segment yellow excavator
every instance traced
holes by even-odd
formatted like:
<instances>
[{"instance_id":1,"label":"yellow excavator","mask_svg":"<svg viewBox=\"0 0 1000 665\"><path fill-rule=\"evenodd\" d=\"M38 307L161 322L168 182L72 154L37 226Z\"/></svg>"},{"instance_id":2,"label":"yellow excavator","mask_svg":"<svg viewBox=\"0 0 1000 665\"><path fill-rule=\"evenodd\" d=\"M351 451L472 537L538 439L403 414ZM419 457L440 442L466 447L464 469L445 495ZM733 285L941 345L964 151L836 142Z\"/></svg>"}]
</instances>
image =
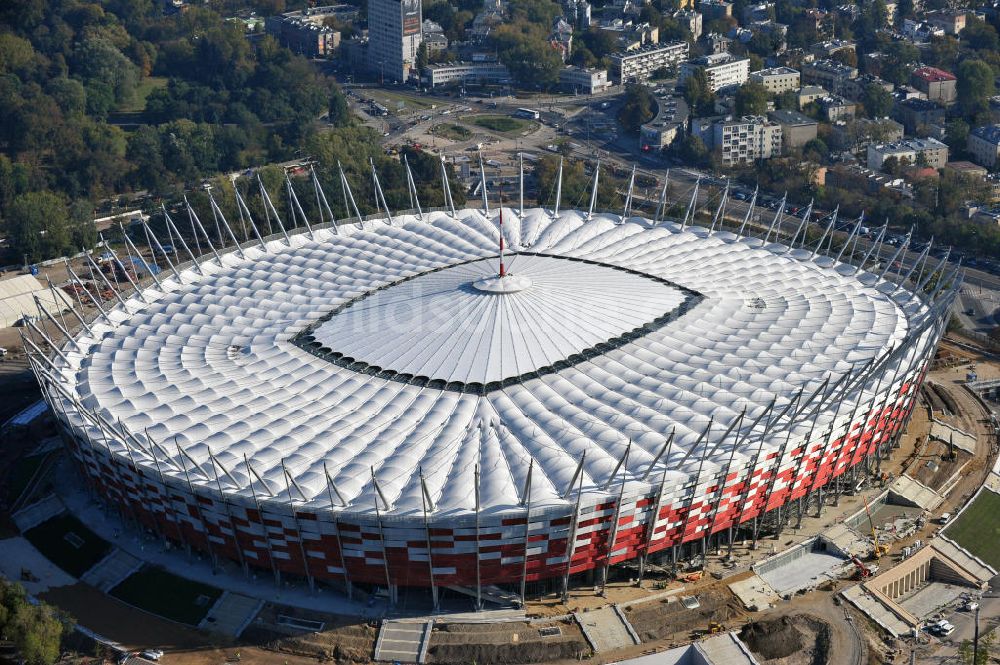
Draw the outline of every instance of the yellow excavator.
<instances>
[{"instance_id":1,"label":"yellow excavator","mask_svg":"<svg viewBox=\"0 0 1000 665\"><path fill-rule=\"evenodd\" d=\"M878 538L877 533L867 500L866 498L864 501L866 513L869 520L873 542L872 558L877 560L889 553L891 549L889 545L880 543Z\"/></svg>"}]
</instances>

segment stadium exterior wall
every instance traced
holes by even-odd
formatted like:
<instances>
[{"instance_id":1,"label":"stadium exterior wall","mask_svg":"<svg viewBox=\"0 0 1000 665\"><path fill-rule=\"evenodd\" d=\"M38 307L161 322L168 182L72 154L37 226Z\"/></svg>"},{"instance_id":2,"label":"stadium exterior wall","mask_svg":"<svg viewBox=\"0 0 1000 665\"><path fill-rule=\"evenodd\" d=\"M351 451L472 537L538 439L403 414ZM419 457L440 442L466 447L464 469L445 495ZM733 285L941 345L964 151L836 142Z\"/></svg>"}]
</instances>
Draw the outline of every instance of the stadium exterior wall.
<instances>
[{"instance_id":1,"label":"stadium exterior wall","mask_svg":"<svg viewBox=\"0 0 1000 665\"><path fill-rule=\"evenodd\" d=\"M411 518L339 516L329 511L293 510L286 502L260 501L258 506L240 505L224 494L153 474L96 445L73 424L61 400L49 395L73 454L95 492L116 504L125 516L178 543L252 567L336 582L360 582L406 586L497 584L539 580L587 571L722 532L818 490L870 457L898 435L915 405L915 398L943 326L939 322L916 341L922 348L910 365L890 376L891 388L853 410L861 414L835 431L808 439L808 445L785 446L739 468L674 482L654 483L647 492L594 500L584 495L577 511L548 509L497 516L422 521ZM566 550L575 530L575 545Z\"/></svg>"},{"instance_id":2,"label":"stadium exterior wall","mask_svg":"<svg viewBox=\"0 0 1000 665\"><path fill-rule=\"evenodd\" d=\"M750 451L749 461L731 461L725 468L690 474L672 470L645 482L613 483L604 490L569 494L566 506L531 507L530 502L522 510L455 516L387 516L336 511L332 496L328 505L293 505L287 500L256 495L249 501L203 483L193 484L188 476L136 464L129 440L142 447L130 434L96 420L37 371L45 398L54 413L68 447L93 493L118 507L123 516L176 543L250 568L337 583L403 586L515 584L550 579L593 570L724 532L826 487L849 470L870 461L898 438L912 411L931 358L944 331L950 299L931 302L918 327L862 380L856 391L844 396L831 422L815 419L789 426L783 443ZM809 435L792 434L806 426Z\"/></svg>"}]
</instances>

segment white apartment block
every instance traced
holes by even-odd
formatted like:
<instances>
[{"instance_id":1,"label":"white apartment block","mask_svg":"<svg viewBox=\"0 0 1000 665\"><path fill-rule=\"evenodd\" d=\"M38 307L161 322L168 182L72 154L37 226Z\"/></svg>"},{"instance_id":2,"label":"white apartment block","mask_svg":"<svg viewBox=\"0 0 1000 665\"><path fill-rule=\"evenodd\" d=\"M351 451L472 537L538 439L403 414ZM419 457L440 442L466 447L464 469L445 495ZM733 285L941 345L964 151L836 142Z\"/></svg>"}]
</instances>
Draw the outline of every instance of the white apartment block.
<instances>
[{"instance_id":1,"label":"white apartment block","mask_svg":"<svg viewBox=\"0 0 1000 665\"><path fill-rule=\"evenodd\" d=\"M416 61L417 51L422 39L422 17L420 0L369 0L368 9L369 32L368 53L368 68L386 82L403 82L408 79Z\"/></svg>"},{"instance_id":2,"label":"white apartment block","mask_svg":"<svg viewBox=\"0 0 1000 665\"><path fill-rule=\"evenodd\" d=\"M679 82L682 83L699 69L704 70L709 86L714 93L740 86L747 82L749 75L749 59L738 58L728 53L721 53L703 56L687 62L682 63Z\"/></svg>"},{"instance_id":3,"label":"white apartment block","mask_svg":"<svg viewBox=\"0 0 1000 665\"><path fill-rule=\"evenodd\" d=\"M751 73L748 80L759 83L769 92L773 94L780 94L786 91L793 90L798 90L800 87L800 72L794 69L787 67L778 67L774 68L761 70Z\"/></svg>"},{"instance_id":4,"label":"white apartment block","mask_svg":"<svg viewBox=\"0 0 1000 665\"><path fill-rule=\"evenodd\" d=\"M910 165L916 165L919 156L923 155L929 167L937 169L944 168L948 161L949 150L946 144L933 138L914 138L887 144L870 144L867 148L867 168L877 171L881 171L886 159L894 156L899 162L904 160Z\"/></svg>"},{"instance_id":5,"label":"white apartment block","mask_svg":"<svg viewBox=\"0 0 1000 665\"><path fill-rule=\"evenodd\" d=\"M995 169L1000 163L1000 125L988 125L975 128L970 133L967 140L967 150L972 154L974 162L989 169Z\"/></svg>"},{"instance_id":6,"label":"white apartment block","mask_svg":"<svg viewBox=\"0 0 1000 665\"><path fill-rule=\"evenodd\" d=\"M612 63L611 69L612 77L616 83L641 82L649 79L653 72L664 67L669 68L675 67L683 62L688 58L689 46L687 42L680 41L647 45L637 50L613 54L610 58Z\"/></svg>"},{"instance_id":7,"label":"white apartment block","mask_svg":"<svg viewBox=\"0 0 1000 665\"><path fill-rule=\"evenodd\" d=\"M759 159L767 159L780 155L782 150L782 126L763 116L744 116L738 119L731 119L718 122L713 126L715 150L724 165L728 166L751 163Z\"/></svg>"}]
</instances>

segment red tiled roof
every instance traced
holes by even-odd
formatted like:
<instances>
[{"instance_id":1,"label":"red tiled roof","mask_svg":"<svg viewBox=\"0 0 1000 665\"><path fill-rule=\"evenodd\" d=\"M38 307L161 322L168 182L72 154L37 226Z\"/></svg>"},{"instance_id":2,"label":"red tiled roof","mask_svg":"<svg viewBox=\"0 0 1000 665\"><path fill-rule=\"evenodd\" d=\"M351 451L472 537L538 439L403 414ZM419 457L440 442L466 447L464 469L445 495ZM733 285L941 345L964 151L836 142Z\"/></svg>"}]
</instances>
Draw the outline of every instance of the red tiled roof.
<instances>
[{"instance_id":1,"label":"red tiled roof","mask_svg":"<svg viewBox=\"0 0 1000 665\"><path fill-rule=\"evenodd\" d=\"M935 67L925 66L914 70L913 75L925 81L930 82L953 81L957 78L951 73Z\"/></svg>"}]
</instances>

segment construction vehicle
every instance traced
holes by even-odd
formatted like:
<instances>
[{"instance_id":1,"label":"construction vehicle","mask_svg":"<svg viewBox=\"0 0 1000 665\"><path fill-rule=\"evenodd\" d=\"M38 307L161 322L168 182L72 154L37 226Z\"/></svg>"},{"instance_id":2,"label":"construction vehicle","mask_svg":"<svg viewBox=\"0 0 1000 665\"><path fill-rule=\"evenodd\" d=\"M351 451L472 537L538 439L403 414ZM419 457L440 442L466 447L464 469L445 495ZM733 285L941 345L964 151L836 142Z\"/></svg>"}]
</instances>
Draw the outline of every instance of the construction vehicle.
<instances>
[{"instance_id":1,"label":"construction vehicle","mask_svg":"<svg viewBox=\"0 0 1000 665\"><path fill-rule=\"evenodd\" d=\"M706 629L707 634L716 634L725 631L725 627L721 623L712 621L708 623L707 630Z\"/></svg>"},{"instance_id":2,"label":"construction vehicle","mask_svg":"<svg viewBox=\"0 0 1000 665\"><path fill-rule=\"evenodd\" d=\"M856 566L856 572L857 578L863 580L868 578L872 575L872 571L859 559L855 556L851 555L851 562Z\"/></svg>"},{"instance_id":3,"label":"construction vehicle","mask_svg":"<svg viewBox=\"0 0 1000 665\"><path fill-rule=\"evenodd\" d=\"M873 542L872 559L877 560L886 555L890 552L890 546L886 544L881 544L878 539L877 533L867 500L866 498L864 501L866 513L869 520Z\"/></svg>"}]
</instances>

